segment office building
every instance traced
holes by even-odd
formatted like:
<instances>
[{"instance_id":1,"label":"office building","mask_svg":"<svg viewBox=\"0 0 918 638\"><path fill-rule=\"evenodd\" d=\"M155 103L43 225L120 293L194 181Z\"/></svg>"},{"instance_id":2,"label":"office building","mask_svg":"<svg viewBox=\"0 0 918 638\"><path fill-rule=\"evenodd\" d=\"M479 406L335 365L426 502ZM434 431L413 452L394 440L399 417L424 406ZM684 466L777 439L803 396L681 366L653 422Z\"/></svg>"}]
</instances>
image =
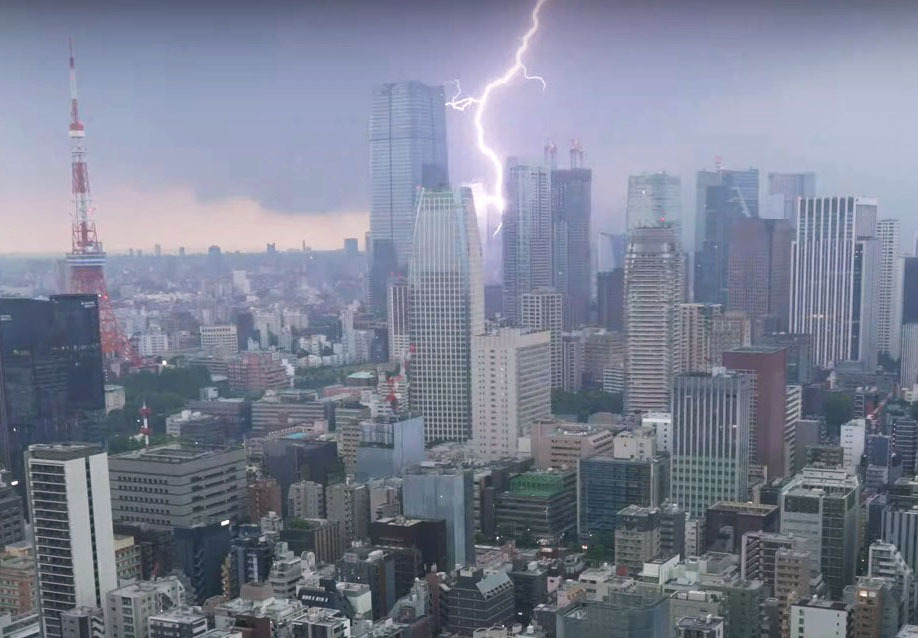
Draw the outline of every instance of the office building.
<instances>
[{"instance_id":1,"label":"office building","mask_svg":"<svg viewBox=\"0 0 918 638\"><path fill-rule=\"evenodd\" d=\"M338 444L333 440L308 438L297 432L275 439L264 440L263 449L265 474L277 480L281 487L282 493L286 493L291 484L304 480L315 482L327 486L329 482L343 476L342 462L338 454Z\"/></svg>"},{"instance_id":2,"label":"office building","mask_svg":"<svg viewBox=\"0 0 918 638\"><path fill-rule=\"evenodd\" d=\"M740 541L741 571L741 578L748 581L757 580L763 582L769 591L773 593L777 570L777 552L785 550L801 550L804 545L804 540L796 537L769 531L749 531L742 534Z\"/></svg>"},{"instance_id":3,"label":"office building","mask_svg":"<svg viewBox=\"0 0 918 638\"><path fill-rule=\"evenodd\" d=\"M62 638L104 638L106 634L103 609L99 608L85 607L77 607L61 613Z\"/></svg>"},{"instance_id":4,"label":"office building","mask_svg":"<svg viewBox=\"0 0 918 638\"><path fill-rule=\"evenodd\" d=\"M372 420L361 422L356 458L356 476L360 481L400 476L404 468L415 465L425 460L424 435L424 422L422 417L403 414L402 415L382 416Z\"/></svg>"},{"instance_id":5,"label":"office building","mask_svg":"<svg viewBox=\"0 0 918 638\"><path fill-rule=\"evenodd\" d=\"M549 419L536 422L533 426L531 437L530 451L537 468L545 469L554 468L576 468L579 460L598 455L613 455L613 430L584 424L558 421Z\"/></svg>"},{"instance_id":6,"label":"office building","mask_svg":"<svg viewBox=\"0 0 918 638\"><path fill-rule=\"evenodd\" d=\"M281 598L292 599L296 598L297 592L303 578L304 567L308 567L307 561L301 556L289 550L289 546L285 541L274 544L274 557L267 580L271 587L275 598Z\"/></svg>"},{"instance_id":7,"label":"office building","mask_svg":"<svg viewBox=\"0 0 918 638\"><path fill-rule=\"evenodd\" d=\"M283 512L282 506L283 504L280 487L277 481L272 478L263 478L248 484L246 488L247 495L248 521L257 521L272 512L279 514Z\"/></svg>"},{"instance_id":8,"label":"office building","mask_svg":"<svg viewBox=\"0 0 918 638\"><path fill-rule=\"evenodd\" d=\"M189 607L179 607L170 609L158 614L153 615L148 618L148 638L199 638L208 631L207 617Z\"/></svg>"},{"instance_id":9,"label":"office building","mask_svg":"<svg viewBox=\"0 0 918 638\"><path fill-rule=\"evenodd\" d=\"M471 391L471 337L484 332L482 267L475 212L470 189L423 191L420 197L409 271L410 323L412 358L409 374L411 407L424 417L426 441L464 441L471 437L472 402Z\"/></svg>"},{"instance_id":10,"label":"office building","mask_svg":"<svg viewBox=\"0 0 918 638\"><path fill-rule=\"evenodd\" d=\"M59 638L62 634L60 614L75 607L104 607L104 594L117 588L117 573L115 560L109 480L108 457L98 446L84 444L39 444L30 446L25 455L29 508L33 525L35 558L37 562L38 594L42 633L45 638Z\"/></svg>"},{"instance_id":11,"label":"office building","mask_svg":"<svg viewBox=\"0 0 918 638\"><path fill-rule=\"evenodd\" d=\"M441 570L447 565L447 537L446 522L442 519L429 519L395 517L391 518L381 518L370 523L370 541L375 546L406 548L415 548L420 551L425 574L435 567Z\"/></svg>"},{"instance_id":12,"label":"office building","mask_svg":"<svg viewBox=\"0 0 918 638\"><path fill-rule=\"evenodd\" d=\"M843 459L842 466L853 474L857 468L861 463L866 447L866 438L867 428L865 419L854 419L840 426L840 443L843 450Z\"/></svg>"},{"instance_id":13,"label":"office building","mask_svg":"<svg viewBox=\"0 0 918 638\"><path fill-rule=\"evenodd\" d=\"M287 518L294 519L325 518L325 487L320 483L309 481L299 481L289 486L287 501Z\"/></svg>"},{"instance_id":14,"label":"office building","mask_svg":"<svg viewBox=\"0 0 918 638\"><path fill-rule=\"evenodd\" d=\"M804 197L816 197L816 178L815 173L809 172L802 173L769 173L767 194L768 200L768 212L767 217L774 219L782 219L793 225L796 221L796 213L797 199Z\"/></svg>"},{"instance_id":15,"label":"office building","mask_svg":"<svg viewBox=\"0 0 918 638\"><path fill-rule=\"evenodd\" d=\"M868 561L867 576L874 577L889 578L894 584L894 595L898 603L898 616L901 623L913 622L918 612L918 594L914 573L905 560L895 545L881 541L874 541L868 548Z\"/></svg>"},{"instance_id":16,"label":"office building","mask_svg":"<svg viewBox=\"0 0 918 638\"><path fill-rule=\"evenodd\" d=\"M232 539L227 559L227 576L224 595L231 599L240 595L241 588L248 583L263 583L267 582L273 559L274 545L256 524L244 524L237 528L236 537Z\"/></svg>"},{"instance_id":17,"label":"office building","mask_svg":"<svg viewBox=\"0 0 918 638\"><path fill-rule=\"evenodd\" d=\"M718 369L712 374L680 374L675 379L673 402L673 437L672 474L670 494L673 501L683 506L691 516L703 517L705 509L719 501L746 501L753 391L749 375Z\"/></svg>"},{"instance_id":18,"label":"office building","mask_svg":"<svg viewBox=\"0 0 918 638\"><path fill-rule=\"evenodd\" d=\"M290 624L293 637L298 638L346 638L351 636L351 620L340 611L321 607L308 607L304 614L294 618Z\"/></svg>"},{"instance_id":19,"label":"office building","mask_svg":"<svg viewBox=\"0 0 918 638\"><path fill-rule=\"evenodd\" d=\"M287 543L290 550L297 554L309 551L314 552L319 563L333 563L341 557L344 550L339 522L325 519L301 519L293 522L280 532L280 541Z\"/></svg>"},{"instance_id":20,"label":"office building","mask_svg":"<svg viewBox=\"0 0 918 638\"><path fill-rule=\"evenodd\" d=\"M723 502L713 503L705 512L705 547L707 551L741 554L745 535L749 533L778 532L779 513L778 506L745 502Z\"/></svg>"},{"instance_id":21,"label":"office building","mask_svg":"<svg viewBox=\"0 0 918 638\"><path fill-rule=\"evenodd\" d=\"M584 367L584 344L581 331L571 333L563 333L561 340L561 389L567 392L579 392L582 387Z\"/></svg>"},{"instance_id":22,"label":"office building","mask_svg":"<svg viewBox=\"0 0 918 638\"><path fill-rule=\"evenodd\" d=\"M793 433L792 428L797 419L788 424L787 411L786 351L779 348L752 346L727 351L722 354L723 367L750 375L752 386L752 417L750 447L752 452L750 460L766 468L768 477L789 476L793 470L785 462L791 456L786 448L786 443Z\"/></svg>"},{"instance_id":23,"label":"office building","mask_svg":"<svg viewBox=\"0 0 918 638\"><path fill-rule=\"evenodd\" d=\"M203 604L208 598L224 594L224 567L230 548L232 537L230 525L221 521L205 524L196 524L190 527L176 527L172 532L172 542L163 552L165 560L172 559L174 566L182 571L189 579L190 588L186 593L198 605ZM157 570L157 574L166 572Z\"/></svg>"},{"instance_id":24,"label":"office building","mask_svg":"<svg viewBox=\"0 0 918 638\"><path fill-rule=\"evenodd\" d=\"M845 592L846 599L852 606L852 619L853 629L852 638L895 638L901 622L898 615L899 609L899 602L896 597L895 583L892 579L860 576L855 585Z\"/></svg>"},{"instance_id":25,"label":"office building","mask_svg":"<svg viewBox=\"0 0 918 638\"><path fill-rule=\"evenodd\" d=\"M877 304L877 352L896 360L900 357L902 286L902 261L900 255L900 222L896 219L882 219L877 222L876 235L879 245L879 257L876 300Z\"/></svg>"},{"instance_id":26,"label":"office building","mask_svg":"<svg viewBox=\"0 0 918 638\"><path fill-rule=\"evenodd\" d=\"M551 388L562 388L563 363L562 358L563 302L561 294L557 292L552 288L540 288L522 295L520 325L525 329L538 332L546 331L550 332L550 354Z\"/></svg>"},{"instance_id":27,"label":"office building","mask_svg":"<svg viewBox=\"0 0 918 638\"><path fill-rule=\"evenodd\" d=\"M528 439L534 423L551 415L551 402L550 331L534 332L513 328L502 328L493 333L472 336L471 384L472 392L472 438L479 458L490 460L517 456L520 450L519 443L521 438Z\"/></svg>"},{"instance_id":28,"label":"office building","mask_svg":"<svg viewBox=\"0 0 918 638\"><path fill-rule=\"evenodd\" d=\"M918 256L904 258L902 269L902 303L900 353L900 384L905 387L912 387L918 383Z\"/></svg>"},{"instance_id":29,"label":"office building","mask_svg":"<svg viewBox=\"0 0 918 638\"><path fill-rule=\"evenodd\" d=\"M895 481L889 490L886 506L882 509L881 539L896 546L913 572L917 573L918 565L918 482L914 476L903 476Z\"/></svg>"},{"instance_id":30,"label":"office building","mask_svg":"<svg viewBox=\"0 0 918 638\"><path fill-rule=\"evenodd\" d=\"M232 391L248 394L254 394L263 393L269 390L277 390L290 387L292 379L288 379L286 366L282 363L279 352L243 352L230 359L227 363L227 374L229 387Z\"/></svg>"},{"instance_id":31,"label":"office building","mask_svg":"<svg viewBox=\"0 0 918 638\"><path fill-rule=\"evenodd\" d=\"M451 571L455 565L465 565L474 562L473 476L471 470L452 466L425 463L407 470L404 475L402 487L404 516L409 517L444 519L447 527L447 565L442 567L447 571Z\"/></svg>"},{"instance_id":32,"label":"office building","mask_svg":"<svg viewBox=\"0 0 918 638\"><path fill-rule=\"evenodd\" d=\"M201 347L204 351L212 354L225 355L233 355L239 352L238 341L237 326L230 324L225 325L220 325L200 326Z\"/></svg>"},{"instance_id":33,"label":"office building","mask_svg":"<svg viewBox=\"0 0 918 638\"><path fill-rule=\"evenodd\" d=\"M694 300L698 302L727 304L730 244L735 224L743 219L758 217L758 169L743 171L720 170L713 172L700 171L697 178L696 243L694 278Z\"/></svg>"},{"instance_id":34,"label":"office building","mask_svg":"<svg viewBox=\"0 0 918 638\"><path fill-rule=\"evenodd\" d=\"M632 504L643 507L659 507L667 497L669 468L665 455L651 458L616 458L612 456L594 456L579 462L578 473L578 533L582 539L592 536L613 542L617 512Z\"/></svg>"},{"instance_id":35,"label":"office building","mask_svg":"<svg viewBox=\"0 0 918 638\"><path fill-rule=\"evenodd\" d=\"M407 279L400 277L392 282L388 287L387 300L387 321L388 355L390 361L402 361L407 357L410 345L409 322L409 288Z\"/></svg>"},{"instance_id":36,"label":"office building","mask_svg":"<svg viewBox=\"0 0 918 638\"><path fill-rule=\"evenodd\" d=\"M696 617L683 617L678 620L676 624L676 638L722 638L726 635L724 618L711 615Z\"/></svg>"},{"instance_id":37,"label":"office building","mask_svg":"<svg viewBox=\"0 0 918 638\"><path fill-rule=\"evenodd\" d=\"M859 540L859 529L858 525L860 486L857 476L849 475L845 469L808 466L784 486L780 497L781 509L780 529L782 533L802 538L805 543L804 549L812 552L819 565L830 594L834 597L839 597L846 586L853 584Z\"/></svg>"},{"instance_id":38,"label":"office building","mask_svg":"<svg viewBox=\"0 0 918 638\"><path fill-rule=\"evenodd\" d=\"M552 191L550 171L544 167L523 165L510 160L506 168L504 185L506 207L503 214L501 231L503 264L503 316L513 324L519 324L522 295L540 287L550 287L553 283L552 252Z\"/></svg>"},{"instance_id":39,"label":"office building","mask_svg":"<svg viewBox=\"0 0 918 638\"><path fill-rule=\"evenodd\" d=\"M120 586L135 582L143 578L143 548L135 540L133 536L116 533L113 536L113 542L118 580Z\"/></svg>"},{"instance_id":40,"label":"office building","mask_svg":"<svg viewBox=\"0 0 918 638\"><path fill-rule=\"evenodd\" d=\"M618 568L626 569L630 575L635 576L641 573L644 563L648 562L660 553L660 529L659 510L655 508L640 507L635 505L630 505L618 512L616 516L615 539L615 563Z\"/></svg>"},{"instance_id":41,"label":"office building","mask_svg":"<svg viewBox=\"0 0 918 638\"><path fill-rule=\"evenodd\" d=\"M167 529L223 520L239 520L246 515L246 462L244 448L200 446L177 443L169 443L120 454L110 458L108 464L111 486L111 508L113 520L120 523L145 524L154 529Z\"/></svg>"},{"instance_id":42,"label":"office building","mask_svg":"<svg viewBox=\"0 0 918 638\"><path fill-rule=\"evenodd\" d=\"M574 537L577 521L576 470L542 470L526 472L510 479L510 490L497 496L495 505L497 534L502 537L521 539L531 542L546 542L556 545Z\"/></svg>"},{"instance_id":43,"label":"office building","mask_svg":"<svg viewBox=\"0 0 918 638\"><path fill-rule=\"evenodd\" d=\"M877 318L875 314L879 252L876 238L876 199L849 197L799 199L796 235L792 248L792 265L790 319L789 332L811 334L813 338L813 360L816 365L826 368L843 361L860 361L872 367L877 361L876 334Z\"/></svg>"},{"instance_id":44,"label":"office building","mask_svg":"<svg viewBox=\"0 0 918 638\"><path fill-rule=\"evenodd\" d=\"M445 593L447 610L446 626L450 631L462 635L472 635L475 629L511 624L515 614L513 584L506 572L500 571L485 573L480 569L466 568L459 571L456 581Z\"/></svg>"},{"instance_id":45,"label":"office building","mask_svg":"<svg viewBox=\"0 0 918 638\"><path fill-rule=\"evenodd\" d=\"M908 476L916 473L916 458L918 458L918 421L905 415L892 417L891 430L893 445L901 463L904 475Z\"/></svg>"},{"instance_id":46,"label":"office building","mask_svg":"<svg viewBox=\"0 0 918 638\"><path fill-rule=\"evenodd\" d=\"M794 233L793 223L783 220L751 218L743 218L736 221L733 226L728 257L727 310L744 312L754 324L756 334L786 331L790 295L791 247Z\"/></svg>"},{"instance_id":47,"label":"office building","mask_svg":"<svg viewBox=\"0 0 918 638\"><path fill-rule=\"evenodd\" d=\"M639 228L630 234L625 267L625 330L627 337L625 361L626 379L625 412L648 411L667 411L670 404L670 390L674 368L676 306L683 298L683 258L677 249L677 238L671 228Z\"/></svg>"},{"instance_id":48,"label":"office building","mask_svg":"<svg viewBox=\"0 0 918 638\"><path fill-rule=\"evenodd\" d=\"M444 90L442 86L428 86L419 82L410 81L384 84L373 89L370 123L370 173L371 187L370 210L370 252L377 256L376 242L385 241L391 245L397 265L403 269L409 262L418 207L417 196L419 186L427 190L448 187L448 164L445 119L445 105ZM381 287L378 303L385 304L385 287Z\"/></svg>"},{"instance_id":49,"label":"office building","mask_svg":"<svg viewBox=\"0 0 918 638\"><path fill-rule=\"evenodd\" d=\"M325 492L327 515L328 519L339 523L343 547L348 548L354 540L366 540L369 536L370 511L369 506L369 492L365 484L348 482L329 485Z\"/></svg>"},{"instance_id":50,"label":"office building","mask_svg":"<svg viewBox=\"0 0 918 638\"><path fill-rule=\"evenodd\" d=\"M37 600L36 565L35 557L27 554L19 555L11 553L0 553L0 616L8 613L15 617L36 612Z\"/></svg>"},{"instance_id":51,"label":"office building","mask_svg":"<svg viewBox=\"0 0 918 638\"><path fill-rule=\"evenodd\" d=\"M790 607L790 635L821 638L851 638L853 629L853 619L850 605L842 602L820 599L801 599Z\"/></svg>"},{"instance_id":52,"label":"office building","mask_svg":"<svg viewBox=\"0 0 918 638\"><path fill-rule=\"evenodd\" d=\"M644 174L629 177L628 186L626 216L626 228L629 233L637 228L670 225L681 242L682 217L681 194L681 182L678 176L669 175L665 173Z\"/></svg>"},{"instance_id":53,"label":"office building","mask_svg":"<svg viewBox=\"0 0 918 638\"><path fill-rule=\"evenodd\" d=\"M554 285L563 297L564 330L576 329L589 322L589 309L591 297L591 274L592 260L591 221L592 201L591 197L592 169L582 168L582 152L573 148L571 155L572 163L570 169L555 169L551 171L551 209L553 238L552 243L553 251L552 260Z\"/></svg>"},{"instance_id":54,"label":"office building","mask_svg":"<svg viewBox=\"0 0 918 638\"><path fill-rule=\"evenodd\" d=\"M675 630L669 618L669 594L639 588L634 580L621 578L613 581L607 595L601 598L580 600L558 612L557 623L557 638L588 638L592 636L607 636L611 638L636 638L642 636L673 636Z\"/></svg>"},{"instance_id":55,"label":"office building","mask_svg":"<svg viewBox=\"0 0 918 638\"><path fill-rule=\"evenodd\" d=\"M94 425L104 414L104 373L100 340L99 315L96 296L58 295L45 300L18 298L0 299L0 434L0 466L12 471L12 480L24 480L22 452L30 445L88 438L93 433Z\"/></svg>"},{"instance_id":56,"label":"office building","mask_svg":"<svg viewBox=\"0 0 918 638\"><path fill-rule=\"evenodd\" d=\"M24 515L23 501L17 489L18 483L14 486L13 481L8 474L0 470L0 548L20 542L25 538Z\"/></svg>"},{"instance_id":57,"label":"office building","mask_svg":"<svg viewBox=\"0 0 918 638\"><path fill-rule=\"evenodd\" d=\"M109 591L106 596L106 603L103 609L105 620L107 638L147 638L149 634L149 617L184 605L185 590L179 579L173 575L153 581L142 581Z\"/></svg>"},{"instance_id":58,"label":"office building","mask_svg":"<svg viewBox=\"0 0 918 638\"><path fill-rule=\"evenodd\" d=\"M676 364L678 372L710 372L713 368L721 365L723 352L736 348L747 346L751 343L751 325L745 314L734 311L724 312L723 306L716 304L681 303L677 305L677 316L675 324Z\"/></svg>"},{"instance_id":59,"label":"office building","mask_svg":"<svg viewBox=\"0 0 918 638\"><path fill-rule=\"evenodd\" d=\"M596 274L598 325L608 330L621 332L624 327L623 319L624 299L624 268L617 268L611 271L600 272Z\"/></svg>"}]
</instances>

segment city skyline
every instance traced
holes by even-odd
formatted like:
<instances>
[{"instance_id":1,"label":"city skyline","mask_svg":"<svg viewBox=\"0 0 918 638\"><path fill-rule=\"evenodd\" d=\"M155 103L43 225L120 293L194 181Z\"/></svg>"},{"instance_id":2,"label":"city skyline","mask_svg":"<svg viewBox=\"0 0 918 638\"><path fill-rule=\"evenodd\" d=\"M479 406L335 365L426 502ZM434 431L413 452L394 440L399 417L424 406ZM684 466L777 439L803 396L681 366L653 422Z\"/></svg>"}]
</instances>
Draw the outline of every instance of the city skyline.
<instances>
[{"instance_id":1,"label":"city skyline","mask_svg":"<svg viewBox=\"0 0 918 638\"><path fill-rule=\"evenodd\" d=\"M396 26L390 16L367 21L363 41L350 47L337 37L354 15L376 15L368 3L351 2L324 9L276 1L254 16L230 4L220 18L223 29L189 42L189 30L200 27L208 13L189 8L165 25L138 3L112 12L87 2L41 19L12 4L0 28L0 73L9 80L11 117L0 123L0 131L18 152L0 159L1 220L10 228L0 243L0 253L57 253L66 244L69 206L64 128L67 114L66 41L75 36L88 152L101 235L110 253L159 242L172 252L181 244L196 252L215 242L228 250L254 250L273 240L283 249L299 247L304 238L313 248L335 248L343 237L363 237L369 223L369 147L367 141L372 86L398 80L417 80L450 88L456 78L472 93L508 61L530 3L416 5L386 59L366 59L362 52L390 43ZM553 138L565 157L569 138L579 138L595 175L594 216L598 230L620 230L624 225L628 175L664 170L681 178L686 224L695 213L690 186L696 171L711 167L719 155L727 168L759 167L763 179L768 172L814 171L819 177L819 196L855 192L878 197L887 215L903 219L902 235L908 243L918 225L907 218L913 193L900 177L905 169L894 153L839 164L834 160L852 143L896 149L914 134L904 123L915 89L886 74L893 60L914 55L915 43L905 38L916 17L888 5L810 3L801 17L785 10L763 14L753 8L709 5L699 14L663 2L646 9L552 2L545 7L544 24L528 52L530 66L548 79L547 89L517 81L499 93L489 116L499 154L538 160L546 137ZM474 145L470 114L447 111L447 130L453 186L490 177ZM853 83L876 96L869 108L824 109L825 97ZM444 18L459 26L485 23L471 34L453 28L434 51L424 49L423 29ZM808 20L817 20L831 32L798 37ZM629 85L629 92L583 90L601 85ZM581 70L576 81L561 71L569 64ZM251 46L236 46L243 23ZM872 44L848 47L846 34ZM137 21L162 27L139 32ZM459 55L474 45L480 56ZM578 33L577 47L570 49L571 33ZM655 18L662 8L671 21ZM707 47L712 36L723 46Z\"/></svg>"}]
</instances>

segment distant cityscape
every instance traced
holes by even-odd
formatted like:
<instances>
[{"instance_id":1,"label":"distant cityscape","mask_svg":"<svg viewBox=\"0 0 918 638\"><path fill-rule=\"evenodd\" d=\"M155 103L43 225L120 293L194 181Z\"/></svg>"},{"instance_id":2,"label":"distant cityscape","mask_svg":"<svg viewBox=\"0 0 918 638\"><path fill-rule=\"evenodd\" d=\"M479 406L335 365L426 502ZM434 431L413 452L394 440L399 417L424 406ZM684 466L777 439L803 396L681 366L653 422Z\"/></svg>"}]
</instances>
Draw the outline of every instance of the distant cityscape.
<instances>
[{"instance_id":1,"label":"distant cityscape","mask_svg":"<svg viewBox=\"0 0 918 638\"><path fill-rule=\"evenodd\" d=\"M340 250L266 250L260 253L163 251L160 245L109 256L93 214L86 137L76 90L76 60L71 50L72 243L55 259L5 257L0 267L0 638L597 638L906 638L918 635L918 240L907 248L901 221L885 214L878 196L821 192L816 174L716 167L696 172L694 210L683 209L682 178L672 174L594 175L580 140L562 154L548 141L540 158L503 157L503 202L476 200L476 188L450 182L445 87L414 81L382 84L372 90L368 136L371 184L369 233L344 239ZM598 232L593 219L593 179L627 179L626 229L621 235Z\"/></svg>"}]
</instances>

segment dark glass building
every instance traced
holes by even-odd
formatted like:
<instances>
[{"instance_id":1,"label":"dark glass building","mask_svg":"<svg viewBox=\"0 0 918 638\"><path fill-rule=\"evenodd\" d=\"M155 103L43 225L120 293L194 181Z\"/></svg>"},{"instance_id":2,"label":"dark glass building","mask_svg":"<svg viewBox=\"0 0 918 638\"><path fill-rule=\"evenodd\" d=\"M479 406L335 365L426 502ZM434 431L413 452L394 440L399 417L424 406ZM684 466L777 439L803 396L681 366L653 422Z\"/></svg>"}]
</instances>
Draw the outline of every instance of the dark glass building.
<instances>
[{"instance_id":1,"label":"dark glass building","mask_svg":"<svg viewBox=\"0 0 918 638\"><path fill-rule=\"evenodd\" d=\"M23 479L22 453L30 444L56 442L75 439L91 439L93 427L104 413L104 377L97 298L92 295L58 295L46 300L12 298L0 299L0 464L10 469L16 479Z\"/></svg>"},{"instance_id":2,"label":"dark glass building","mask_svg":"<svg viewBox=\"0 0 918 638\"><path fill-rule=\"evenodd\" d=\"M553 248L552 263L554 267L554 287L562 294L563 312L563 328L569 331L589 322L589 305L591 297L591 241L590 237L592 171L576 165L569 169L553 170L551 174L551 206L553 234Z\"/></svg>"}]
</instances>

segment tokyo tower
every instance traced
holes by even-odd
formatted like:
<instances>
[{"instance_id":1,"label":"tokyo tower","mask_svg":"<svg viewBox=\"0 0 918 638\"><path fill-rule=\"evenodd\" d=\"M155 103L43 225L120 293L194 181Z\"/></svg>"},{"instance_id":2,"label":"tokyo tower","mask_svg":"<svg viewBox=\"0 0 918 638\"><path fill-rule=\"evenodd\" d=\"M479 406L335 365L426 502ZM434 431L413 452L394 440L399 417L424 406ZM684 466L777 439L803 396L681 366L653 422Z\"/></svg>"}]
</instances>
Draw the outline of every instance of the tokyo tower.
<instances>
[{"instance_id":1,"label":"tokyo tower","mask_svg":"<svg viewBox=\"0 0 918 638\"><path fill-rule=\"evenodd\" d=\"M93 212L84 144L85 128L79 116L73 44L71 40L69 57L71 104L71 122L69 128L71 146L73 211L72 216L72 251L66 255L68 279L68 291L73 294L89 294L98 296L102 352L105 359L135 360L133 348L118 324L111 306L104 275L105 253L97 235Z\"/></svg>"}]
</instances>

